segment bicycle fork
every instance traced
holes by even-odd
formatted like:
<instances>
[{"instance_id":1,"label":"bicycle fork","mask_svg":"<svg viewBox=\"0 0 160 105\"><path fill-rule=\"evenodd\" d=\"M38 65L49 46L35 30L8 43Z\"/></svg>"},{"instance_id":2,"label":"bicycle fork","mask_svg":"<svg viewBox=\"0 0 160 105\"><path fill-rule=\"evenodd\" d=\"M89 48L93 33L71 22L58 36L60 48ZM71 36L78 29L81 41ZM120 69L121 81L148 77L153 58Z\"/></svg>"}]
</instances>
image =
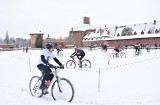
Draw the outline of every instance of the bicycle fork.
<instances>
[{"instance_id":1,"label":"bicycle fork","mask_svg":"<svg viewBox=\"0 0 160 105\"><path fill-rule=\"evenodd\" d=\"M57 84L60 92L62 92L62 86L61 79L58 75L56 78L57 78Z\"/></svg>"},{"instance_id":2,"label":"bicycle fork","mask_svg":"<svg viewBox=\"0 0 160 105\"><path fill-rule=\"evenodd\" d=\"M42 80L42 76L41 78L40 76L37 82L34 86L33 89L36 94L36 92L37 90L41 84L42 83L38 81L43 81Z\"/></svg>"}]
</instances>

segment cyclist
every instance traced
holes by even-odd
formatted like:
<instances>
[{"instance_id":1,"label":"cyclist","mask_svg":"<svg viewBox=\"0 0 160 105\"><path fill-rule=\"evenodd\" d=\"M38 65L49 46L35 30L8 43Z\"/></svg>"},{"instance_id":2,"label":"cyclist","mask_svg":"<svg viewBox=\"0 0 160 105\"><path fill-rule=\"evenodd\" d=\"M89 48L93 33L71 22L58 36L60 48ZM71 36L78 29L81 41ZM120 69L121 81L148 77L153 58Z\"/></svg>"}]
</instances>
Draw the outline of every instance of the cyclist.
<instances>
[{"instance_id":1,"label":"cyclist","mask_svg":"<svg viewBox=\"0 0 160 105\"><path fill-rule=\"evenodd\" d=\"M60 51L64 51L59 47L61 46L57 46L56 48L57 52L58 55Z\"/></svg>"},{"instance_id":2,"label":"cyclist","mask_svg":"<svg viewBox=\"0 0 160 105\"><path fill-rule=\"evenodd\" d=\"M55 66L51 64L50 65L49 61L52 57L54 61L59 65L62 70L64 67L60 61L55 57L54 52L53 54L54 48L58 45L55 43L50 43L52 42L46 44L46 49L43 49L39 58L38 62L37 67L43 74L43 79L41 84L40 89L47 89L47 86L45 86L45 81L49 82L50 83L53 77L53 74L51 74L52 70L49 68L53 68ZM47 94L47 91L46 92Z\"/></svg>"},{"instance_id":3,"label":"cyclist","mask_svg":"<svg viewBox=\"0 0 160 105\"><path fill-rule=\"evenodd\" d=\"M79 67L82 68L82 64L81 61L85 55L85 54L84 50L79 48L75 46L74 48L75 52L73 54L72 53L70 57L72 57L77 56L77 57L79 60L79 65L80 63Z\"/></svg>"},{"instance_id":4,"label":"cyclist","mask_svg":"<svg viewBox=\"0 0 160 105\"><path fill-rule=\"evenodd\" d=\"M150 51L150 46L147 42L146 44L146 49L149 54Z\"/></svg>"},{"instance_id":5,"label":"cyclist","mask_svg":"<svg viewBox=\"0 0 160 105\"><path fill-rule=\"evenodd\" d=\"M120 44L118 45L114 48L114 49L116 53L116 56L118 56L118 53L123 50L123 46Z\"/></svg>"},{"instance_id":6,"label":"cyclist","mask_svg":"<svg viewBox=\"0 0 160 105\"><path fill-rule=\"evenodd\" d=\"M136 53L134 54L139 55L140 53L141 45L139 41L137 44L134 44L134 48L136 51Z\"/></svg>"}]
</instances>

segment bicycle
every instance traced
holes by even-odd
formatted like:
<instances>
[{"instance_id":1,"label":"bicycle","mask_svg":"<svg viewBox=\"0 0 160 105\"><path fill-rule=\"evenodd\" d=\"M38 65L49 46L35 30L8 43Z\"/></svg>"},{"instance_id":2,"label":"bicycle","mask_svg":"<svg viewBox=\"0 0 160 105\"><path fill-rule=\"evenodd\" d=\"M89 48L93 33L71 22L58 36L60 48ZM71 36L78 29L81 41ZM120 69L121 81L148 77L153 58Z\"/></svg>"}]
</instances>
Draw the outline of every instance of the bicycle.
<instances>
[{"instance_id":1,"label":"bicycle","mask_svg":"<svg viewBox=\"0 0 160 105\"><path fill-rule=\"evenodd\" d=\"M58 53L57 51L57 56L62 57L63 57L63 53L64 52L60 51Z\"/></svg>"},{"instance_id":2,"label":"bicycle","mask_svg":"<svg viewBox=\"0 0 160 105\"><path fill-rule=\"evenodd\" d=\"M70 57L73 59L72 60L68 60L66 64L66 68L71 68L69 69L74 68L77 66L75 65L79 65L79 69L80 67L84 68L90 68L91 66L91 62L87 59L83 59L81 62L81 67L80 64L80 63L76 61L74 57Z\"/></svg>"},{"instance_id":3,"label":"bicycle","mask_svg":"<svg viewBox=\"0 0 160 105\"><path fill-rule=\"evenodd\" d=\"M115 52L110 54L110 57L113 58L126 58L126 54L124 52L120 51L121 52Z\"/></svg>"},{"instance_id":4,"label":"bicycle","mask_svg":"<svg viewBox=\"0 0 160 105\"><path fill-rule=\"evenodd\" d=\"M140 51L134 51L133 55L134 57L137 56L144 54L142 53L142 49L138 50Z\"/></svg>"},{"instance_id":5,"label":"bicycle","mask_svg":"<svg viewBox=\"0 0 160 105\"><path fill-rule=\"evenodd\" d=\"M60 71L60 67L58 66L56 66L52 67L56 70L54 71L52 71L52 72L54 76L51 81L50 84L47 84L47 81L45 81L45 85L47 85L48 89L51 85L51 93L54 100L61 100L71 102L73 100L75 92L74 89L73 85L69 80L65 78L60 78L62 77L58 76L58 71L59 73L58 68ZM33 76L30 81L29 85L29 89L31 93L32 96L40 98L47 93L46 92L47 89L40 89L40 86L42 82L43 78L43 72L41 76ZM55 81L54 79L55 77Z\"/></svg>"}]
</instances>

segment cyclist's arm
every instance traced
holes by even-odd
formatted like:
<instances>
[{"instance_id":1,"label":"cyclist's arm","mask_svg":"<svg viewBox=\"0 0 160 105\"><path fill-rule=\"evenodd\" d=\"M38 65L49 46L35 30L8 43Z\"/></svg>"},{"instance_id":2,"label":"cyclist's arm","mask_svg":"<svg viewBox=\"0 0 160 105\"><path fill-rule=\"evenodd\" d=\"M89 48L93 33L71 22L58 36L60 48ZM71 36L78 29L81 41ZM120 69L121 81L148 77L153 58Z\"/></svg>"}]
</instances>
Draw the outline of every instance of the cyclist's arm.
<instances>
[{"instance_id":1,"label":"cyclist's arm","mask_svg":"<svg viewBox=\"0 0 160 105\"><path fill-rule=\"evenodd\" d=\"M73 56L74 56L78 53L74 52L74 53L70 55Z\"/></svg>"},{"instance_id":2,"label":"cyclist's arm","mask_svg":"<svg viewBox=\"0 0 160 105\"><path fill-rule=\"evenodd\" d=\"M55 61L59 66L62 66L62 64L56 57L52 59Z\"/></svg>"},{"instance_id":3,"label":"cyclist's arm","mask_svg":"<svg viewBox=\"0 0 160 105\"><path fill-rule=\"evenodd\" d=\"M46 64L48 64L48 61L46 60L44 55L41 55L41 59L43 63L44 62Z\"/></svg>"}]
</instances>

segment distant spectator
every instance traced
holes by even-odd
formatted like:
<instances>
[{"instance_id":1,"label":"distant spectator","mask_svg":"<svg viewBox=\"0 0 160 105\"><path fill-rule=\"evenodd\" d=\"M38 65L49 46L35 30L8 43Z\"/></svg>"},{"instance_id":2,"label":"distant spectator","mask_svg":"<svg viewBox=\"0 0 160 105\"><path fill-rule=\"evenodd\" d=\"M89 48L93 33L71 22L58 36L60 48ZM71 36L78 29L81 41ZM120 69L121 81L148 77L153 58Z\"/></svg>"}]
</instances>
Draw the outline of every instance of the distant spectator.
<instances>
[{"instance_id":1,"label":"distant spectator","mask_svg":"<svg viewBox=\"0 0 160 105\"><path fill-rule=\"evenodd\" d=\"M128 45L125 45L125 49L128 49Z\"/></svg>"},{"instance_id":2,"label":"distant spectator","mask_svg":"<svg viewBox=\"0 0 160 105\"><path fill-rule=\"evenodd\" d=\"M149 29L148 34L151 34L151 31Z\"/></svg>"},{"instance_id":3,"label":"distant spectator","mask_svg":"<svg viewBox=\"0 0 160 105\"><path fill-rule=\"evenodd\" d=\"M23 47L23 52L25 52L25 47Z\"/></svg>"},{"instance_id":4,"label":"distant spectator","mask_svg":"<svg viewBox=\"0 0 160 105\"><path fill-rule=\"evenodd\" d=\"M107 45L106 44L102 46L103 50L106 51L107 51Z\"/></svg>"},{"instance_id":5,"label":"distant spectator","mask_svg":"<svg viewBox=\"0 0 160 105\"><path fill-rule=\"evenodd\" d=\"M134 35L137 35L137 32L135 30Z\"/></svg>"},{"instance_id":6,"label":"distant spectator","mask_svg":"<svg viewBox=\"0 0 160 105\"><path fill-rule=\"evenodd\" d=\"M121 35L118 33L117 36L118 37Z\"/></svg>"},{"instance_id":7,"label":"distant spectator","mask_svg":"<svg viewBox=\"0 0 160 105\"><path fill-rule=\"evenodd\" d=\"M155 19L153 24L155 25L156 24L156 20Z\"/></svg>"},{"instance_id":8,"label":"distant spectator","mask_svg":"<svg viewBox=\"0 0 160 105\"><path fill-rule=\"evenodd\" d=\"M158 46L157 46L156 42L154 46L155 47L155 51L156 50Z\"/></svg>"},{"instance_id":9,"label":"distant spectator","mask_svg":"<svg viewBox=\"0 0 160 105\"><path fill-rule=\"evenodd\" d=\"M157 29L156 28L155 33L159 33L159 30Z\"/></svg>"},{"instance_id":10,"label":"distant spectator","mask_svg":"<svg viewBox=\"0 0 160 105\"><path fill-rule=\"evenodd\" d=\"M26 47L26 53L28 53L28 47Z\"/></svg>"},{"instance_id":11,"label":"distant spectator","mask_svg":"<svg viewBox=\"0 0 160 105\"><path fill-rule=\"evenodd\" d=\"M141 32L141 35L145 34L144 33L143 29Z\"/></svg>"}]
</instances>

